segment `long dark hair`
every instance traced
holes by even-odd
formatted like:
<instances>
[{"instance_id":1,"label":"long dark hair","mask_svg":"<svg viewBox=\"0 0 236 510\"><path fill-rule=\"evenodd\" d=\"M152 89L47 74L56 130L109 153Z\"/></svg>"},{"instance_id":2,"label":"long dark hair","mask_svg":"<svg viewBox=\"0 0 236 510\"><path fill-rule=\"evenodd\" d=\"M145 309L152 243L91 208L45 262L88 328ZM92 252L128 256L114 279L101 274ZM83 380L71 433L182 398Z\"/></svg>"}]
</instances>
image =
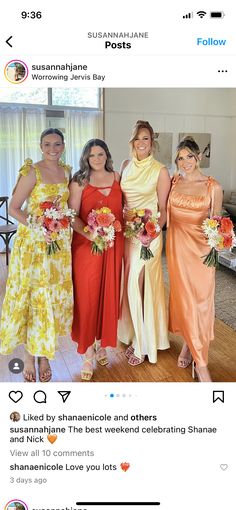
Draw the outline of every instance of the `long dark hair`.
<instances>
[{"instance_id":1,"label":"long dark hair","mask_svg":"<svg viewBox=\"0 0 236 510\"><path fill-rule=\"evenodd\" d=\"M64 145L64 136L62 132L59 129L55 128L47 128L41 133L40 140L40 144L41 146L44 137L53 134L55 134L61 137L62 142Z\"/></svg>"},{"instance_id":2,"label":"long dark hair","mask_svg":"<svg viewBox=\"0 0 236 510\"><path fill-rule=\"evenodd\" d=\"M91 150L91 148L95 146L99 146L105 151L107 158L105 165L105 170L108 172L113 172L113 163L111 155L109 150L106 144L103 140L99 139L90 139L85 145L82 151L80 159L80 168L78 172L76 172L72 178L72 181L77 182L80 186L90 181L91 169L89 162L89 158Z\"/></svg>"}]
</instances>

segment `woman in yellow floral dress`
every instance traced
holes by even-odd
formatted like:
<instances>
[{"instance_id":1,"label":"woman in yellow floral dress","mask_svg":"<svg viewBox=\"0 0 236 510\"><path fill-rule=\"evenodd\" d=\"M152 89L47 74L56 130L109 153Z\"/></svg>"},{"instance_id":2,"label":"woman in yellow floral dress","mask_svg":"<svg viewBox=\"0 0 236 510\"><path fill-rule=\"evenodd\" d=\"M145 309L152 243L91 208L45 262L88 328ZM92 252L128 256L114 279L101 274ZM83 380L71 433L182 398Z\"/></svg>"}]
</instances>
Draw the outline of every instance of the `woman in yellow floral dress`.
<instances>
[{"instance_id":1,"label":"woman in yellow floral dress","mask_svg":"<svg viewBox=\"0 0 236 510\"><path fill-rule=\"evenodd\" d=\"M68 185L70 174L70 168L59 161L64 149L64 136L59 130L50 128L44 131L41 136L40 143L43 159L35 164L28 158L20 170L18 179L9 207L10 214L20 222L11 256L5 299L3 305L0 332L1 345L0 354L9 354L20 344L25 344L24 380L28 382L36 382L36 376L35 357L38 357L38 363L39 381L48 382L52 375L48 359L53 359L57 343L58 336L69 334L71 330L72 312L71 250L70 243L70 228L66 229L64 238L57 241L60 249L55 253L47 254L47 244L50 240L50 236L46 233L44 238L38 239L33 229L28 226L27 219L28 215L36 215L41 202L57 198L62 208L67 208L68 193ZM27 206L22 211L22 205L27 200Z\"/></svg>"}]
</instances>

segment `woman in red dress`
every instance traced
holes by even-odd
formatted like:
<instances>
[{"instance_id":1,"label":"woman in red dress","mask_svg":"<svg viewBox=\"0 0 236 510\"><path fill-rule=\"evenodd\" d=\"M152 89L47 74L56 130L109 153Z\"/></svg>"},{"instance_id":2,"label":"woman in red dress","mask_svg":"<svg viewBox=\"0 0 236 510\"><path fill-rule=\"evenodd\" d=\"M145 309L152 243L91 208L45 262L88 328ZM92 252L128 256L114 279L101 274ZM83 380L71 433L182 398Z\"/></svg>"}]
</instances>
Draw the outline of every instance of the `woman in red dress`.
<instances>
[{"instance_id":1,"label":"woman in red dress","mask_svg":"<svg viewBox=\"0 0 236 510\"><path fill-rule=\"evenodd\" d=\"M100 365L104 365L108 363L106 347L116 347L117 339L117 329L120 295L120 285L123 250L123 232L116 232L114 246L109 248L99 255L91 253L91 244L92 238L91 233L84 231L88 216L92 209L99 209L107 206L122 224L122 194L119 183L119 174L113 171L111 155L105 142L99 139L91 139L83 149L80 161L80 169L73 177L70 186L70 206L76 210L78 215L73 225L72 257L74 296L74 313L72 331L72 339L78 343L78 352L84 355L84 361L81 373L82 380L91 380L93 373L93 361L95 356Z\"/></svg>"}]
</instances>

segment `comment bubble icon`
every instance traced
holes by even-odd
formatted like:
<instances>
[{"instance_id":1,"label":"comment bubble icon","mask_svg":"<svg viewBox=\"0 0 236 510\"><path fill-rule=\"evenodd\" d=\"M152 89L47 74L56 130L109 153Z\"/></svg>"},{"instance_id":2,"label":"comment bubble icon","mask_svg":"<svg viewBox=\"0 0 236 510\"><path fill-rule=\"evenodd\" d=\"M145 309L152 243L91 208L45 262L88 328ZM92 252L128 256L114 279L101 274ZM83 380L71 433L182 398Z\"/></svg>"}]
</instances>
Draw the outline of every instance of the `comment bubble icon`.
<instances>
[{"instance_id":1,"label":"comment bubble icon","mask_svg":"<svg viewBox=\"0 0 236 510\"><path fill-rule=\"evenodd\" d=\"M47 396L45 392L41 390L39 390L34 393L33 397L35 401L35 402L40 404L42 403L46 403L47 401Z\"/></svg>"}]
</instances>

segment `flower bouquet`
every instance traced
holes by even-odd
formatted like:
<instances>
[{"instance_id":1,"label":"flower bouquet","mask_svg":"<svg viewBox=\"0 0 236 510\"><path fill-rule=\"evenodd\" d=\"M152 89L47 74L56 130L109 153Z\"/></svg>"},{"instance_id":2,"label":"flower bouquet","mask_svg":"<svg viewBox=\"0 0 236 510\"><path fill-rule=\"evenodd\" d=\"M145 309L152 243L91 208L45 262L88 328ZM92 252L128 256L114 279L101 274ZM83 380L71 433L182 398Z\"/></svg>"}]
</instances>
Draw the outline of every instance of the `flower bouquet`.
<instances>
[{"instance_id":1,"label":"flower bouquet","mask_svg":"<svg viewBox=\"0 0 236 510\"><path fill-rule=\"evenodd\" d=\"M132 209L127 212L127 220L125 226L125 232L124 234L126 238L131 239L137 240L141 243L140 258L144 260L148 260L153 257L153 254L150 248L149 248L151 241L157 237L161 229L158 222L158 218L160 217L160 213L153 215L152 211L148 209Z\"/></svg>"},{"instance_id":2,"label":"flower bouquet","mask_svg":"<svg viewBox=\"0 0 236 510\"><path fill-rule=\"evenodd\" d=\"M229 217L214 216L204 220L202 226L203 231L207 239L207 243L211 248L209 253L204 259L203 263L210 267L210 266L218 268L219 267L218 254L219 250L230 250L234 246L236 246L236 239L233 228L233 224Z\"/></svg>"},{"instance_id":3,"label":"flower bouquet","mask_svg":"<svg viewBox=\"0 0 236 510\"><path fill-rule=\"evenodd\" d=\"M89 214L87 218L87 222L88 224L84 227L84 231L91 234L91 239L92 243L91 250L93 254L97 254L101 255L105 249L106 250L114 245L115 236L116 232L121 232L121 225L120 221L116 220L115 216L112 212L108 207L103 207L100 209L92 210Z\"/></svg>"},{"instance_id":4,"label":"flower bouquet","mask_svg":"<svg viewBox=\"0 0 236 510\"><path fill-rule=\"evenodd\" d=\"M48 200L40 203L35 214L29 215L27 219L29 227L33 229L36 239L41 235L45 241L45 236L47 236L46 242L47 244L47 254L50 255L61 250L57 240L65 239L66 231L74 220L76 213L73 209L63 209L60 203L60 196L58 196L52 200Z\"/></svg>"}]
</instances>

